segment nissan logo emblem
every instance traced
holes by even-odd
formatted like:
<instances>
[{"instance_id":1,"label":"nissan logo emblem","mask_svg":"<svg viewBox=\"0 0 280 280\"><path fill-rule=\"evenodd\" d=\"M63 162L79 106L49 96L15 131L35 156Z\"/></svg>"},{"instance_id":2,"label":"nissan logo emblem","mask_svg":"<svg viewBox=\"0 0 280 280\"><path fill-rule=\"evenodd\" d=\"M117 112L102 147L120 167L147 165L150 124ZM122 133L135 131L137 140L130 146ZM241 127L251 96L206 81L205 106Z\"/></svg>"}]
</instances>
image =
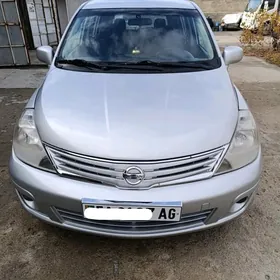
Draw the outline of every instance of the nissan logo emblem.
<instances>
[{"instance_id":1,"label":"nissan logo emblem","mask_svg":"<svg viewBox=\"0 0 280 280\"><path fill-rule=\"evenodd\" d=\"M123 174L123 177L128 184L133 185L137 185L142 182L145 176L144 172L139 168L137 167L128 167Z\"/></svg>"}]
</instances>

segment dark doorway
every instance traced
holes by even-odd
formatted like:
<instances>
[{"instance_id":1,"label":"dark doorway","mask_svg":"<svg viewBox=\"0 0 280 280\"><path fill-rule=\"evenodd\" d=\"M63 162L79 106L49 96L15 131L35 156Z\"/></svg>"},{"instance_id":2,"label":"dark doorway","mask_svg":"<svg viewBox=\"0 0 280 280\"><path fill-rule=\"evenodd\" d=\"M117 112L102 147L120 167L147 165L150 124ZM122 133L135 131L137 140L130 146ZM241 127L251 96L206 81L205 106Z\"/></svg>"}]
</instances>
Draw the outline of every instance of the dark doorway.
<instances>
[{"instance_id":1,"label":"dark doorway","mask_svg":"<svg viewBox=\"0 0 280 280\"><path fill-rule=\"evenodd\" d=\"M21 20L23 28L24 38L25 36L26 45L27 49L34 49L34 44L32 34L29 17L27 8L26 3L26 1L18 0L17 1L17 2L19 9L19 13Z\"/></svg>"}]
</instances>

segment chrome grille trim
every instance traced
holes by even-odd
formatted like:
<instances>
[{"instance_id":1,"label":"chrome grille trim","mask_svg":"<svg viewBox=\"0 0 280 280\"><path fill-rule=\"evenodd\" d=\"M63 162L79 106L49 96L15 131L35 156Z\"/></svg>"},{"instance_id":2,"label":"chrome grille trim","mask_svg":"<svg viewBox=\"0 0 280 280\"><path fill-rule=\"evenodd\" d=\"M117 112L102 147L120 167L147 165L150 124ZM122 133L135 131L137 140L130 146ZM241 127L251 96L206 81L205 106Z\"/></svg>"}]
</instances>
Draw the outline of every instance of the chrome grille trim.
<instances>
[{"instance_id":1,"label":"chrome grille trim","mask_svg":"<svg viewBox=\"0 0 280 280\"><path fill-rule=\"evenodd\" d=\"M191 213L187 214L183 214L180 221L173 222L159 221L141 221L137 222L113 221L90 220L83 217L82 213L74 212L64 209L56 208L56 209L63 221L69 224L78 224L85 227L89 228L104 229L115 231L135 232L152 231L163 231L172 229L177 230L180 228L192 227L199 226L205 224L212 213L213 213L214 209L211 209L199 212Z\"/></svg>"},{"instance_id":2,"label":"chrome grille trim","mask_svg":"<svg viewBox=\"0 0 280 280\"><path fill-rule=\"evenodd\" d=\"M156 187L161 186L205 179L211 177L216 169L219 165L227 149L227 146L221 147L217 149L203 153L179 158L163 160L139 161L132 161L110 160L86 156L62 150L46 145L45 147L58 173L64 175L73 176L94 181L98 183L115 186L122 189L148 189L152 187ZM145 174L144 180L138 185L130 185L123 179L123 174L127 168L132 166L136 166L142 169Z\"/></svg>"}]
</instances>

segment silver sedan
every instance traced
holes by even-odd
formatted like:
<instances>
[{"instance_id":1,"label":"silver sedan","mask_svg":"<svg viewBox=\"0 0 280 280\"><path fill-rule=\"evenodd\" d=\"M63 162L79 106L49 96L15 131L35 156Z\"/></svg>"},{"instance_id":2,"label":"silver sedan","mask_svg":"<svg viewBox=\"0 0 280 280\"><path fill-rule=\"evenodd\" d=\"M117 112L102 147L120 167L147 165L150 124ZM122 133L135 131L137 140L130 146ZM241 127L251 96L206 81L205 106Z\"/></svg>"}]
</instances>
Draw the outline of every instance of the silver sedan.
<instances>
[{"instance_id":1,"label":"silver sedan","mask_svg":"<svg viewBox=\"0 0 280 280\"><path fill-rule=\"evenodd\" d=\"M253 117L244 99L229 77L227 66L242 59L243 51L238 47L226 47L221 54L205 17L197 5L185 0L159 0L153 1L131 0L95 0L87 2L80 7L71 21L55 53L50 46L40 47L37 51L38 58L49 65L49 71L42 85L35 91L16 125L10 162L10 173L22 206L30 213L41 220L64 228L102 235L135 238L155 237L185 233L210 228L227 222L241 215L251 203L258 187L262 160L257 128Z\"/></svg>"}]
</instances>

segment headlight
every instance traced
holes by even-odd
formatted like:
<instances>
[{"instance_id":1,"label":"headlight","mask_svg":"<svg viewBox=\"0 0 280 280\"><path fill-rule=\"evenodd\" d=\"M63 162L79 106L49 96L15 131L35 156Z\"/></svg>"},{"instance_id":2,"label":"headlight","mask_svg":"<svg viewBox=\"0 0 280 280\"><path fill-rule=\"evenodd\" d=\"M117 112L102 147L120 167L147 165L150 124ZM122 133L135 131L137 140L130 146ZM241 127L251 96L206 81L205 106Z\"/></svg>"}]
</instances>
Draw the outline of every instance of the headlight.
<instances>
[{"instance_id":1,"label":"headlight","mask_svg":"<svg viewBox=\"0 0 280 280\"><path fill-rule=\"evenodd\" d=\"M53 167L49 159L41 142L35 125L34 118L34 109L26 109L21 116L15 129L13 141L13 148L16 155L20 160L32 166L50 171L54 171Z\"/></svg>"},{"instance_id":2,"label":"headlight","mask_svg":"<svg viewBox=\"0 0 280 280\"><path fill-rule=\"evenodd\" d=\"M257 158L259 151L260 146L257 128L253 117L249 110L240 110L239 115L238 124L233 138L229 148L220 166L217 171L217 173L221 173L231 171L245 166L252 162Z\"/></svg>"}]
</instances>

